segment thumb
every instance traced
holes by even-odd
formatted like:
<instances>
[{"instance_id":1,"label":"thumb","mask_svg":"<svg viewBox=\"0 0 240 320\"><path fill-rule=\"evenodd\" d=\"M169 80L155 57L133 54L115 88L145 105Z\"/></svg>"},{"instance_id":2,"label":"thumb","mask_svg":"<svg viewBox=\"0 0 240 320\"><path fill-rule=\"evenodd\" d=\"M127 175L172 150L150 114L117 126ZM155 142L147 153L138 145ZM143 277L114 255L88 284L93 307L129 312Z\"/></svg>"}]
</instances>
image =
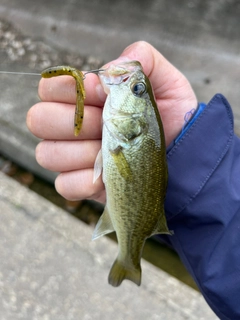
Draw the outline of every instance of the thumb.
<instances>
[{"instance_id":1,"label":"thumb","mask_svg":"<svg viewBox=\"0 0 240 320\"><path fill-rule=\"evenodd\" d=\"M184 77L179 70L172 65L164 56L151 45L144 41L140 41L132 44L125 49L122 53L119 58L114 61L114 64L125 61L130 60L135 60L139 61L142 65L144 72L149 78L151 82L153 89L155 93L156 99L159 97L164 98L163 95L164 92L168 91L171 86L171 82L179 81L179 79Z\"/></svg>"},{"instance_id":2,"label":"thumb","mask_svg":"<svg viewBox=\"0 0 240 320\"><path fill-rule=\"evenodd\" d=\"M148 42L140 41L128 46L119 57L120 61L124 59L137 60L141 62L144 72L149 78L153 88L156 100L163 122L167 145L175 138L181 129L184 122L184 116L188 111L197 106L197 100L194 92L190 84L184 75L175 67L159 52L152 46ZM118 59L114 62L118 61Z\"/></svg>"}]
</instances>

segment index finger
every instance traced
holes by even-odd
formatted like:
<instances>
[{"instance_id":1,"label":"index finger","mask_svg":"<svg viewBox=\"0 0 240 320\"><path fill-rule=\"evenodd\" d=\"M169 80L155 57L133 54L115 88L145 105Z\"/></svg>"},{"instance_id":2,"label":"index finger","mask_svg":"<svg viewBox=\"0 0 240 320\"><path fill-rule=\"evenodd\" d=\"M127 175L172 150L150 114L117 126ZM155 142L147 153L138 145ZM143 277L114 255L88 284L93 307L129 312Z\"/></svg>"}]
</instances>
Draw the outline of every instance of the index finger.
<instances>
[{"instance_id":1,"label":"index finger","mask_svg":"<svg viewBox=\"0 0 240 320\"><path fill-rule=\"evenodd\" d=\"M59 77L47 78L49 79L42 78L39 84L38 93L41 100L47 102L58 102L72 104L76 104L76 82L74 78L70 76L57 76ZM84 102L85 104L90 105L101 107L103 106L106 96L102 89L98 76L94 74L88 73L84 81L84 86L86 93L86 98Z\"/></svg>"}]
</instances>

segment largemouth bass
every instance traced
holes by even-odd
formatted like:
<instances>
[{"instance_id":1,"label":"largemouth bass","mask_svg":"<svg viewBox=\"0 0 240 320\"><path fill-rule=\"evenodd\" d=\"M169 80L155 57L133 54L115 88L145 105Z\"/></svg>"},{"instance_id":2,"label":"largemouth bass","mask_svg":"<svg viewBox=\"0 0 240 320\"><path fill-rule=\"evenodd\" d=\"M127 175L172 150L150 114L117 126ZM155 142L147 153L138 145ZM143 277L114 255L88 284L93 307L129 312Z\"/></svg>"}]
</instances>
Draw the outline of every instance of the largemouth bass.
<instances>
[{"instance_id":1,"label":"largemouth bass","mask_svg":"<svg viewBox=\"0 0 240 320\"><path fill-rule=\"evenodd\" d=\"M102 148L97 157L94 170L94 177L95 181L100 175L102 170L102 176L106 191L106 205L104 211L97 224L93 236L93 240L110 232L116 231L119 248L119 252L109 274L109 283L115 287L120 285L124 279L128 279L139 285L141 284L141 268L140 263L143 247L146 239L156 234L171 234L167 225L164 210L164 202L167 184L167 170L165 141L163 128L149 79L144 73L140 63L136 61L132 61L117 65L112 65L103 71L99 71L99 76L104 89L108 95L103 110L103 121Z\"/></svg>"}]
</instances>

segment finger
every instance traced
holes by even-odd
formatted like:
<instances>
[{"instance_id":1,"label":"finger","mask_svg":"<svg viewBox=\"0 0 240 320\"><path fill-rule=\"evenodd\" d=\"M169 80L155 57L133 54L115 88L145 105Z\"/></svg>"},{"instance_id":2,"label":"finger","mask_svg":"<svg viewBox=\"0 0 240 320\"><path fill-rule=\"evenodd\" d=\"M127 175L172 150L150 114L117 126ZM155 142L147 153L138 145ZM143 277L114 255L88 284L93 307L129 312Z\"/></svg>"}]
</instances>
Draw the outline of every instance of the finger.
<instances>
[{"instance_id":1,"label":"finger","mask_svg":"<svg viewBox=\"0 0 240 320\"><path fill-rule=\"evenodd\" d=\"M90 140L76 141L56 141L44 140L37 145L36 152L36 158L38 163L43 167L49 170L54 171L60 172L67 171L71 171L79 169L93 168L94 164L97 154L101 147L101 140L96 140L88 141Z\"/></svg>"},{"instance_id":2,"label":"finger","mask_svg":"<svg viewBox=\"0 0 240 320\"><path fill-rule=\"evenodd\" d=\"M169 81L174 81L175 77L177 79L183 75L166 59L153 47L149 44L143 41L139 41L131 45L124 50L120 57L121 58L111 62L110 63L121 61L121 59L126 58L140 61L147 76L149 77L155 92L156 98L164 93L169 86ZM41 79L39 86L39 95L42 101L53 101L76 104L76 83L74 78L70 76L60 76L48 79ZM102 107L106 97L106 95L103 90L98 77L94 74L86 74L86 79L84 80L84 84L86 95L85 104L93 105ZM162 82L158 79L165 79Z\"/></svg>"},{"instance_id":3,"label":"finger","mask_svg":"<svg viewBox=\"0 0 240 320\"><path fill-rule=\"evenodd\" d=\"M27 118L27 125L29 129L33 134L39 138L43 139L54 140L65 140L88 139L101 139L101 119L102 109L97 107L93 107L87 106L84 107L84 114L83 125L79 136L77 137L74 136L74 119L75 105L51 102L40 102L35 105L28 111Z\"/></svg>"},{"instance_id":4,"label":"finger","mask_svg":"<svg viewBox=\"0 0 240 320\"><path fill-rule=\"evenodd\" d=\"M143 41L139 41L127 47L119 57L121 58L111 62L108 65L112 63L122 62L123 57L132 60L137 60L141 62L145 74L149 77L155 92L156 98L164 93L169 87L169 81L173 81L178 79L183 76L171 63L152 46L148 43ZM68 76L61 76L48 79L41 79L39 86L39 95L42 101L55 101L75 104L76 100L75 78ZM86 79L84 80L84 84L86 92L86 97L85 104L88 104L98 106L103 106L106 96L103 90L98 77L94 74L86 74ZM159 81L159 79L164 79L164 81Z\"/></svg>"},{"instance_id":5,"label":"finger","mask_svg":"<svg viewBox=\"0 0 240 320\"><path fill-rule=\"evenodd\" d=\"M101 178L98 178L96 182L93 185L93 169L83 169L85 170L80 170L62 173L56 178L55 183L55 187L58 193L59 193L65 198L69 200L74 200L91 199L96 200L101 202L105 202L105 195L104 186Z\"/></svg>"},{"instance_id":6,"label":"finger","mask_svg":"<svg viewBox=\"0 0 240 320\"><path fill-rule=\"evenodd\" d=\"M66 103L76 104L76 81L73 77L69 76L58 76L60 77L55 77L47 79L43 78L40 81L38 90L39 96L42 101L52 101ZM102 107L105 100L106 96L101 88L100 82L98 77L94 74L86 74L86 78L84 81L84 86L86 94L85 104L97 106Z\"/></svg>"}]
</instances>

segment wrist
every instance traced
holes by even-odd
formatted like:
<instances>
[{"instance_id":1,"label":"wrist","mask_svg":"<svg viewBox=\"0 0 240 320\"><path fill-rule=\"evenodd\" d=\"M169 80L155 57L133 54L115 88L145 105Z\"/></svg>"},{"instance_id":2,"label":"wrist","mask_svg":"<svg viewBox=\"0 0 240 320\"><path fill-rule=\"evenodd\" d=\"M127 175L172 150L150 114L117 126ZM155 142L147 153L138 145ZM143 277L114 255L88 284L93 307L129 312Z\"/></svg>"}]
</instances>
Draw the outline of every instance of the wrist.
<instances>
[{"instance_id":1,"label":"wrist","mask_svg":"<svg viewBox=\"0 0 240 320\"><path fill-rule=\"evenodd\" d=\"M174 144L176 144L184 135L191 127L200 115L204 109L205 109L206 105L205 103L199 103L196 109L194 109L194 108L187 112L184 117L184 122L185 122L183 126L181 131L174 141Z\"/></svg>"}]
</instances>

